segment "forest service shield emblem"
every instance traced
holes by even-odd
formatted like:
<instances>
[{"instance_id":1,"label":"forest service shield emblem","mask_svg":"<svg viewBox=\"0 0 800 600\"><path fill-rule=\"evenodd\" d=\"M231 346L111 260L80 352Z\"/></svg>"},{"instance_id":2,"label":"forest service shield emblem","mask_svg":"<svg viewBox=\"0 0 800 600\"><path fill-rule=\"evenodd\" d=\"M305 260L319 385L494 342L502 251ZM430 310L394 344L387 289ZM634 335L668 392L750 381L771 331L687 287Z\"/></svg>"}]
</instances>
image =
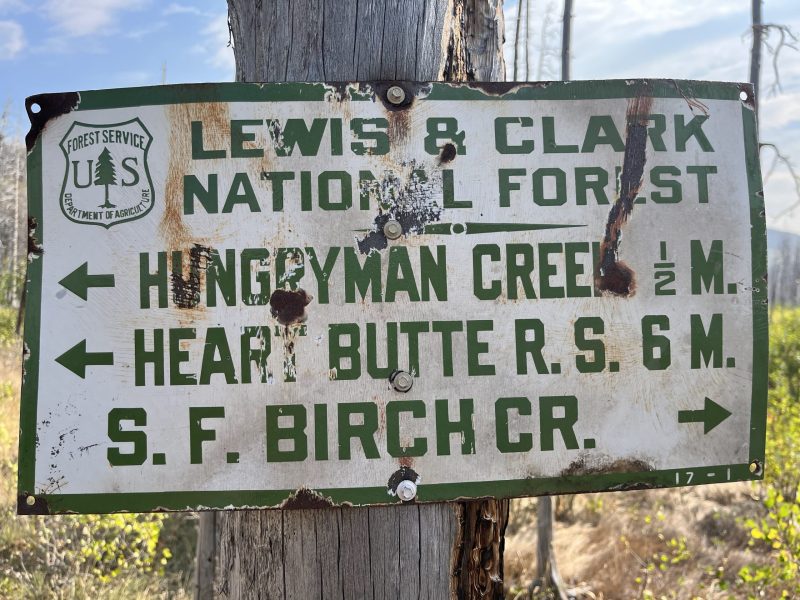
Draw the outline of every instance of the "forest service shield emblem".
<instances>
[{"instance_id":1,"label":"forest service shield emblem","mask_svg":"<svg viewBox=\"0 0 800 600\"><path fill-rule=\"evenodd\" d=\"M60 143L66 160L64 181L61 192L60 203L65 216L76 223L100 225L106 228L143 217L151 210L154 202L153 186L147 162L152 137L138 117L125 122L105 125L74 122Z\"/></svg>"}]
</instances>

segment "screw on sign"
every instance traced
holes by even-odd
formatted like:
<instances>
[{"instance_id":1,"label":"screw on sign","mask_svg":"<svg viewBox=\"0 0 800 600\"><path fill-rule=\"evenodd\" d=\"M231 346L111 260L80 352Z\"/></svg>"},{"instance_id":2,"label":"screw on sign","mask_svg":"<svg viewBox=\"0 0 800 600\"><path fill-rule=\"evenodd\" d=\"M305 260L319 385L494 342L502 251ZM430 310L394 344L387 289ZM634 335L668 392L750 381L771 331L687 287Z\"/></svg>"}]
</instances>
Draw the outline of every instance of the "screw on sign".
<instances>
[{"instance_id":1,"label":"screw on sign","mask_svg":"<svg viewBox=\"0 0 800 600\"><path fill-rule=\"evenodd\" d=\"M407 502L412 500L416 497L417 491L417 485L413 482L409 480L402 480L397 486L396 490L396 494L402 501Z\"/></svg>"},{"instance_id":2,"label":"screw on sign","mask_svg":"<svg viewBox=\"0 0 800 600\"><path fill-rule=\"evenodd\" d=\"M387 239L394 240L399 239L403 233L402 226L397 220L391 219L384 224L383 231Z\"/></svg>"},{"instance_id":3,"label":"screw on sign","mask_svg":"<svg viewBox=\"0 0 800 600\"><path fill-rule=\"evenodd\" d=\"M387 98L390 103L397 105L401 104L405 99L406 95L404 90L399 86L391 86L387 92Z\"/></svg>"},{"instance_id":4,"label":"screw on sign","mask_svg":"<svg viewBox=\"0 0 800 600\"><path fill-rule=\"evenodd\" d=\"M409 391L413 385L413 377L410 373L403 371L396 371L390 376L390 380L395 390L404 393Z\"/></svg>"}]
</instances>

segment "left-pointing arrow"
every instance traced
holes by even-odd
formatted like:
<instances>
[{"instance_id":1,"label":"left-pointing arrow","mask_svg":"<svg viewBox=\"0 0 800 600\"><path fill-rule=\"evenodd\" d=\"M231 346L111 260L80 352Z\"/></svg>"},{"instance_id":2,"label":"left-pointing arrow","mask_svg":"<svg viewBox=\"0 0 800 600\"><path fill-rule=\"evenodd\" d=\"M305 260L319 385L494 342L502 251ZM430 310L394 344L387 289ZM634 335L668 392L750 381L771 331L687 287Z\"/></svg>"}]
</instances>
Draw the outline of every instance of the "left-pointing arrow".
<instances>
[{"instance_id":1,"label":"left-pointing arrow","mask_svg":"<svg viewBox=\"0 0 800 600\"><path fill-rule=\"evenodd\" d=\"M86 347L86 340L83 340L55 359L60 364L80 377L85 378L86 367L92 365L105 366L114 364L113 352L87 352Z\"/></svg>"},{"instance_id":2,"label":"left-pointing arrow","mask_svg":"<svg viewBox=\"0 0 800 600\"><path fill-rule=\"evenodd\" d=\"M93 287L114 287L115 283L115 279L113 274L96 274L90 275L88 272L88 262L85 262L59 282L63 287L82 299L87 301L88 295L88 288Z\"/></svg>"}]
</instances>

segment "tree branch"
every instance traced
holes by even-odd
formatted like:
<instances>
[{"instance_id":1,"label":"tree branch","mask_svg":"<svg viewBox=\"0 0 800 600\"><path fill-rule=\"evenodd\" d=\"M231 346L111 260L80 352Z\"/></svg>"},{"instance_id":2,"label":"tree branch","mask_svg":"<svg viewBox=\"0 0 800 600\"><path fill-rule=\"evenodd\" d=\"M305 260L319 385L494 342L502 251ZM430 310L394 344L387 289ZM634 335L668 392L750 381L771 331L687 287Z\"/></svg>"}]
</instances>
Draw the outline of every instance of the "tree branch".
<instances>
[{"instance_id":1,"label":"tree branch","mask_svg":"<svg viewBox=\"0 0 800 600\"><path fill-rule=\"evenodd\" d=\"M800 204L800 178L793 163L789 157L781 153L778 147L773 143L761 142L759 148L770 148L774 153L773 162L764 180L766 181L771 175L778 163L783 164L789 172L793 180L795 188L795 194L797 199L788 207L775 216L776 220L795 210Z\"/></svg>"}]
</instances>

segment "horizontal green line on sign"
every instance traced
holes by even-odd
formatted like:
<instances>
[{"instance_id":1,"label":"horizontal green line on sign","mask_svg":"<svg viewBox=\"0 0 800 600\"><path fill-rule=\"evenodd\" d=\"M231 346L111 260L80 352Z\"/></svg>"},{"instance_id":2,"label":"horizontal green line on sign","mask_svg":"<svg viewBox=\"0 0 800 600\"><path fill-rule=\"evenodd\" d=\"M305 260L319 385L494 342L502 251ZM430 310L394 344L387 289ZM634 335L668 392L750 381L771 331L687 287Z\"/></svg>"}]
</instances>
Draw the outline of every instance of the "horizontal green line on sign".
<instances>
[{"instance_id":1,"label":"horizontal green line on sign","mask_svg":"<svg viewBox=\"0 0 800 600\"><path fill-rule=\"evenodd\" d=\"M467 223L463 224L439 223L433 224L425 225L424 230L424 234L449 234L453 233L458 234L465 232L471 234L514 232L569 228L586 227L586 225L564 224L515 223Z\"/></svg>"},{"instance_id":2,"label":"horizontal green line on sign","mask_svg":"<svg viewBox=\"0 0 800 600\"><path fill-rule=\"evenodd\" d=\"M569 474L552 477L481 481L457 483L420 484L416 502L434 502L453 501L465 498L507 498L523 496L584 492L619 491L763 479L763 471L757 474L750 473L748 463L636 472L592 472ZM22 498L18 510L23 514L36 514L173 511L237 508L253 508L278 507L288 500L289 507L296 490L227 490L69 494L46 494L36 497L38 503L27 508ZM392 504L399 503L398 497L388 495L386 487L316 489L315 494L335 505L353 505L358 506Z\"/></svg>"},{"instance_id":3,"label":"horizontal green line on sign","mask_svg":"<svg viewBox=\"0 0 800 600\"><path fill-rule=\"evenodd\" d=\"M586 224L535 224L513 223L467 223L463 224L457 223L435 223L424 225L423 234L441 234L445 235L466 233L467 234L472 234L514 232L586 227ZM351 230L356 233L367 233L375 230L370 228Z\"/></svg>"},{"instance_id":4,"label":"horizontal green line on sign","mask_svg":"<svg viewBox=\"0 0 800 600\"><path fill-rule=\"evenodd\" d=\"M740 84L732 82L716 82L666 79L632 80L615 80L552 82L455 83L451 82L432 82L427 95L421 92L419 98L428 101L465 100L478 101L493 101L590 100L614 98L631 98L640 94L643 86L648 86L648 95L657 98L666 98L740 101ZM338 97L352 101L375 101L376 88L372 82L342 84L313 82L255 83L225 83L187 84L79 91L80 101L76 109L81 111L125 107L204 102L292 102L296 101L319 102Z\"/></svg>"}]
</instances>

